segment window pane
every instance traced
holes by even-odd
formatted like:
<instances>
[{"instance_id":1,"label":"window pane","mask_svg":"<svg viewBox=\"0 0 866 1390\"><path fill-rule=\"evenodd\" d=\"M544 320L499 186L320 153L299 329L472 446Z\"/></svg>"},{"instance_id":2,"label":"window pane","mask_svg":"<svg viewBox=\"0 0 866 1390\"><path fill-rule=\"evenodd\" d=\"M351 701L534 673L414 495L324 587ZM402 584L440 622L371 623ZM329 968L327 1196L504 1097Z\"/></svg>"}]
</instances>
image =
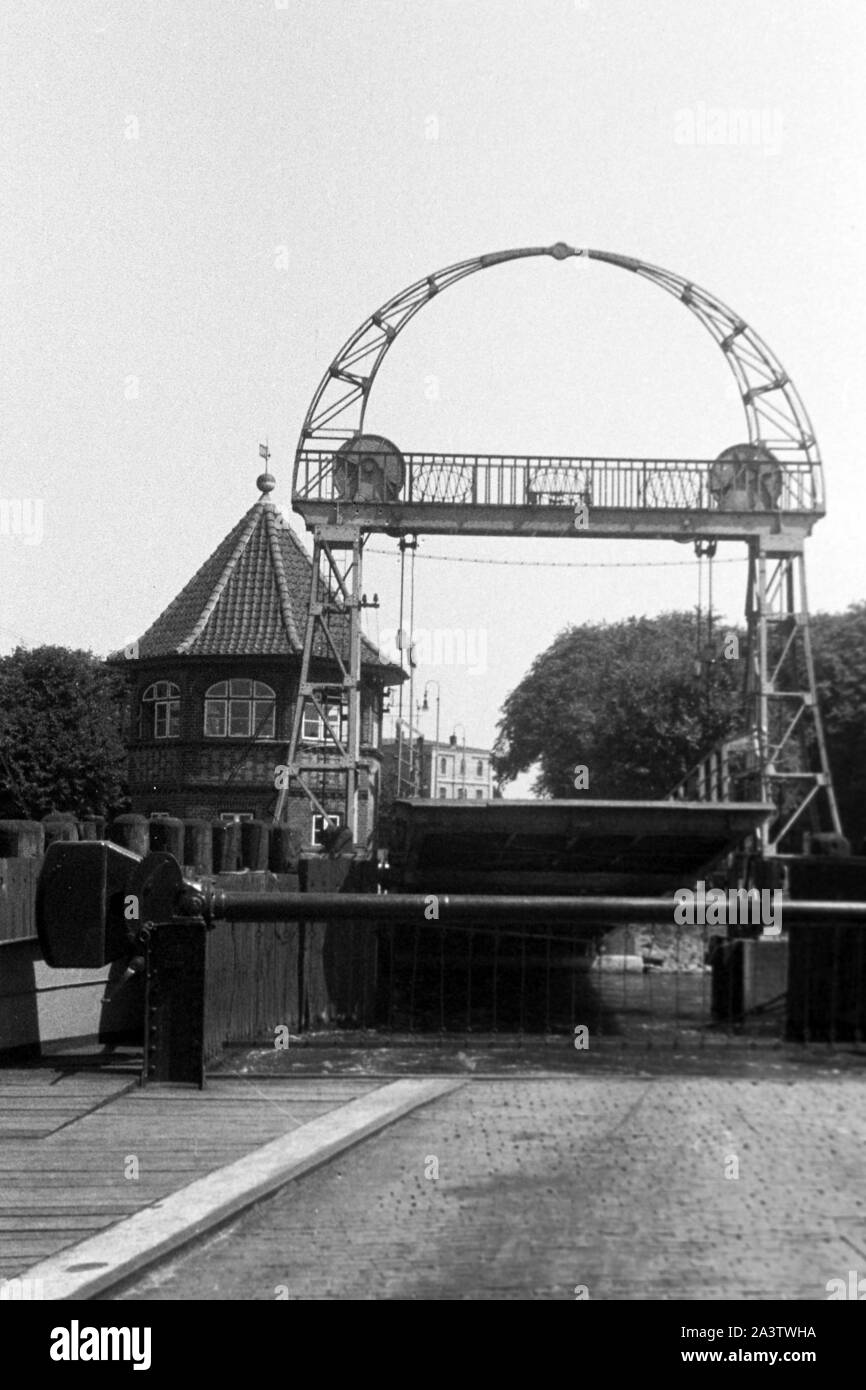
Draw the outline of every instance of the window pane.
<instances>
[{"instance_id":1,"label":"window pane","mask_svg":"<svg viewBox=\"0 0 866 1390\"><path fill-rule=\"evenodd\" d=\"M314 707L307 705L304 711L302 729L302 736L305 740L312 741L317 741L321 737L322 727L318 714Z\"/></svg>"},{"instance_id":2,"label":"window pane","mask_svg":"<svg viewBox=\"0 0 866 1390\"><path fill-rule=\"evenodd\" d=\"M179 733L179 720L180 704L179 700L172 700L168 705L168 737L177 737Z\"/></svg>"},{"instance_id":3,"label":"window pane","mask_svg":"<svg viewBox=\"0 0 866 1390\"><path fill-rule=\"evenodd\" d=\"M205 706L205 735L213 737L224 737L226 732L225 719L225 713L226 707L224 701L214 700L207 700Z\"/></svg>"},{"instance_id":4,"label":"window pane","mask_svg":"<svg viewBox=\"0 0 866 1390\"><path fill-rule=\"evenodd\" d=\"M275 707L273 701L266 701L262 700L254 703L253 723L255 732L257 738L273 738L275 729Z\"/></svg>"},{"instance_id":5,"label":"window pane","mask_svg":"<svg viewBox=\"0 0 866 1390\"><path fill-rule=\"evenodd\" d=\"M235 679L230 682L230 695L234 697L244 697L249 698L252 694L252 681L243 679Z\"/></svg>"},{"instance_id":6,"label":"window pane","mask_svg":"<svg viewBox=\"0 0 866 1390\"><path fill-rule=\"evenodd\" d=\"M166 737L167 729L167 706L164 702L154 705L154 735L157 739Z\"/></svg>"},{"instance_id":7,"label":"window pane","mask_svg":"<svg viewBox=\"0 0 866 1390\"><path fill-rule=\"evenodd\" d=\"M312 830L311 839L313 844L317 845L321 844L321 835L327 823L336 828L341 824L341 816L336 814L325 817L319 814L314 814L312 818Z\"/></svg>"},{"instance_id":8,"label":"window pane","mask_svg":"<svg viewBox=\"0 0 866 1390\"><path fill-rule=\"evenodd\" d=\"M253 693L256 698L267 699L275 699L275 693L273 689L265 683L255 681Z\"/></svg>"},{"instance_id":9,"label":"window pane","mask_svg":"<svg viewBox=\"0 0 866 1390\"><path fill-rule=\"evenodd\" d=\"M206 691L206 696L214 699L225 698L227 694L227 682L223 681L212 686Z\"/></svg>"},{"instance_id":10,"label":"window pane","mask_svg":"<svg viewBox=\"0 0 866 1390\"><path fill-rule=\"evenodd\" d=\"M229 705L229 735L234 736L250 736L250 719L251 705L248 700L230 700Z\"/></svg>"}]
</instances>

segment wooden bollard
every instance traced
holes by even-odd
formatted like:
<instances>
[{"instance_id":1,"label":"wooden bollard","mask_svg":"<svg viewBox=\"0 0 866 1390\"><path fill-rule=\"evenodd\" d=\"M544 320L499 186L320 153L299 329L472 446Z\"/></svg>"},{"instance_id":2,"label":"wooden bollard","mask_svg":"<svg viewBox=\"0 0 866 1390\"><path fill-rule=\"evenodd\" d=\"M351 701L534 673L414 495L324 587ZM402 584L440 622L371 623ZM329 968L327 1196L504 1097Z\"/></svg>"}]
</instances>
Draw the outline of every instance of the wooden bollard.
<instances>
[{"instance_id":1,"label":"wooden bollard","mask_svg":"<svg viewBox=\"0 0 866 1390\"><path fill-rule=\"evenodd\" d=\"M301 847L299 837L293 829L286 825L272 825L270 829L269 862L268 866L273 873L293 873L297 871Z\"/></svg>"},{"instance_id":2,"label":"wooden bollard","mask_svg":"<svg viewBox=\"0 0 866 1390\"><path fill-rule=\"evenodd\" d=\"M50 812L41 819L44 830L44 841L45 847L56 841L77 841L79 837L78 821L72 812Z\"/></svg>"},{"instance_id":3,"label":"wooden bollard","mask_svg":"<svg viewBox=\"0 0 866 1390\"><path fill-rule=\"evenodd\" d=\"M247 822L241 822L241 853L243 867L252 870L267 870L269 857L269 828L265 822L260 820L254 820Z\"/></svg>"},{"instance_id":4,"label":"wooden bollard","mask_svg":"<svg viewBox=\"0 0 866 1390\"><path fill-rule=\"evenodd\" d=\"M210 875L213 871L213 827L210 821L195 819L184 820L184 850L182 864L194 869L198 875Z\"/></svg>"},{"instance_id":5,"label":"wooden bollard","mask_svg":"<svg viewBox=\"0 0 866 1390\"><path fill-rule=\"evenodd\" d=\"M0 858L31 858L41 856L44 852L45 834L43 825L37 821L9 819L11 820L0 820Z\"/></svg>"},{"instance_id":6,"label":"wooden bollard","mask_svg":"<svg viewBox=\"0 0 866 1390\"><path fill-rule=\"evenodd\" d=\"M134 813L126 813L114 819L108 829L108 838L113 842L143 857L150 851L148 821L144 816Z\"/></svg>"},{"instance_id":7,"label":"wooden bollard","mask_svg":"<svg viewBox=\"0 0 866 1390\"><path fill-rule=\"evenodd\" d=\"M182 820L172 817L160 817L149 820L149 838L151 852L166 851L172 854L179 863L183 864L184 840L184 825Z\"/></svg>"},{"instance_id":8,"label":"wooden bollard","mask_svg":"<svg viewBox=\"0 0 866 1390\"><path fill-rule=\"evenodd\" d=\"M241 841L240 825L237 821L215 823L213 827L213 868L215 873L237 872L240 867Z\"/></svg>"}]
</instances>

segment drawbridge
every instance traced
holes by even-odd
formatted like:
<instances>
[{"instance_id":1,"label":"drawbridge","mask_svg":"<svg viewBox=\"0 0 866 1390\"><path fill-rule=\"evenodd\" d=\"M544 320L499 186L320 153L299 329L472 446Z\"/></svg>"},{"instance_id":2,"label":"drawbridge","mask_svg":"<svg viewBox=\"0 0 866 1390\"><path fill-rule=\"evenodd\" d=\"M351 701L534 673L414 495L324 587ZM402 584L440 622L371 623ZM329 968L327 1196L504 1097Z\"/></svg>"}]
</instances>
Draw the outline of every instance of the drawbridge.
<instances>
[{"instance_id":1,"label":"drawbridge","mask_svg":"<svg viewBox=\"0 0 866 1390\"><path fill-rule=\"evenodd\" d=\"M295 1018L306 1028L328 1021L401 1030L464 1027L468 1036L512 1027L574 1032L576 1050L620 1031L619 1017L633 1009L636 1035L655 1045L648 1023L654 988L643 972L667 961L671 971L656 986L679 1034L703 1040L709 1016L733 1026L786 1005L786 1037L866 1038L863 935L865 859L821 856L841 834L821 723L811 651L804 560L805 542L824 513L823 467L805 408L779 360L749 326L713 296L683 278L631 258L557 244L479 257L424 277L367 318L334 358L309 407L297 449L291 500L314 538L312 575L285 780L280 779L275 821L289 819L290 798L303 799L326 818L340 805L342 826L325 854L303 854L282 886L186 879L180 860L156 845L144 858L109 841L52 844L43 862L36 902L37 928L46 962L58 969L117 964L116 985L144 973L143 1079L204 1083L206 1059L256 1019ZM361 739L363 567L364 544L377 532L411 545L422 534L679 540L709 555L721 541L742 544L748 553L742 725L660 801L395 801L387 871L373 862L378 753ZM434 297L474 273L545 255L565 264L579 255L627 271L676 297L713 337L736 381L746 420L740 441L721 440L715 458L605 458L418 452L365 430L365 415L380 364L407 323ZM738 856L736 880L763 890L742 895L762 908L784 882L789 940L756 940L757 918L733 915L724 941L703 895L694 924L681 932L679 890ZM263 968L262 939L224 934L233 924L300 923ZM625 945L589 972L589 944L618 925ZM713 956L712 995L705 998L703 962ZM642 945L637 932L657 923L660 937ZM325 731L326 743L304 738L307 723ZM617 998L604 986L616 966ZM283 990L276 1015L271 984Z\"/></svg>"},{"instance_id":2,"label":"drawbridge","mask_svg":"<svg viewBox=\"0 0 866 1390\"><path fill-rule=\"evenodd\" d=\"M762 859L804 852L817 831L841 835L818 705L810 639L804 556L805 541L825 512L823 473L817 442L803 402L777 356L749 325L716 297L680 275L623 255L559 244L482 255L427 275L396 295L363 322L334 357L310 403L297 445L291 502L313 537L313 572L299 690L287 759L289 782L279 793L274 819L284 819L290 796L305 796L322 815L337 785L357 854L372 850L358 841L360 799L374 796L374 762L361 745L360 675L363 550L368 536L379 533L405 540L425 534L533 537L640 539L693 542L699 554L712 554L720 541L742 543L748 552L742 729L707 755L670 794L680 804L676 835L702 839L700 804L719 806L718 826L736 825ZM564 263L581 256L626 271L675 297L710 333L733 376L745 417L741 440L724 441L712 459L507 455L422 452L365 430L365 418L379 369L403 329L432 299L472 275L537 256ZM651 843L655 825L672 823L663 802L603 812L609 828L626 823L631 834ZM301 733L307 708L316 709L327 737L324 747L306 747ZM323 676L316 654L325 651L337 665L341 721L327 717L336 695L333 669ZM420 809L406 811L403 833L427 837L429 820ZM463 821L474 816L482 833L485 811L466 808L451 848L473 829ZM688 862L704 863L697 842ZM542 802L529 819L544 816Z\"/></svg>"}]
</instances>

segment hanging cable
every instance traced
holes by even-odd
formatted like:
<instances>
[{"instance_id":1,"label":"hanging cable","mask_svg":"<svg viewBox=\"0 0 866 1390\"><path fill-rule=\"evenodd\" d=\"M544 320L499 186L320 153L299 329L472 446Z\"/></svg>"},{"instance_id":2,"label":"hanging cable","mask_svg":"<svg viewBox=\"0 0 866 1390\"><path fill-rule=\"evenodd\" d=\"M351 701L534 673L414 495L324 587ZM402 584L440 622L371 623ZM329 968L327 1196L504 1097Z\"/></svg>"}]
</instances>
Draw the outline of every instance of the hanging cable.
<instances>
[{"instance_id":1,"label":"hanging cable","mask_svg":"<svg viewBox=\"0 0 866 1390\"><path fill-rule=\"evenodd\" d=\"M696 623L694 668L695 676L699 678L702 672L701 653L702 619L703 564L703 553L699 542L695 543L695 549L698 566L698 593Z\"/></svg>"},{"instance_id":2,"label":"hanging cable","mask_svg":"<svg viewBox=\"0 0 866 1390\"><path fill-rule=\"evenodd\" d=\"M693 565L691 560L614 562L525 561L471 556L450 556L428 552L422 554L419 558L449 564L466 564L541 569L564 568L591 568L596 569L681 567ZM741 558L737 557L717 561L717 563L730 565L748 563ZM370 547L370 554L391 555L390 551Z\"/></svg>"},{"instance_id":3,"label":"hanging cable","mask_svg":"<svg viewBox=\"0 0 866 1390\"><path fill-rule=\"evenodd\" d=\"M713 538L696 540L694 544L695 553L698 559L698 609L697 613L695 673L698 678L703 677L705 716L709 722L711 711L711 683L714 660L713 631L713 561L717 547L717 541ZM707 616L706 639L703 632L703 558L708 560L707 591Z\"/></svg>"},{"instance_id":4,"label":"hanging cable","mask_svg":"<svg viewBox=\"0 0 866 1390\"><path fill-rule=\"evenodd\" d=\"M410 685L409 733L410 741L410 771L412 763L412 712L411 703L413 686L412 669L412 633L414 622L414 558L418 545L417 534L410 540L403 536L398 542L400 553L400 567L399 644L401 669L405 672L404 651L408 650ZM398 695L397 760L396 793L399 798L402 792L403 770L403 682L401 682ZM410 571L410 630L407 637L404 626L406 576L405 571L405 553L408 548L412 553L412 561Z\"/></svg>"},{"instance_id":5,"label":"hanging cable","mask_svg":"<svg viewBox=\"0 0 866 1390\"><path fill-rule=\"evenodd\" d=\"M415 591L415 560L418 542L416 536L411 552L409 589L410 593L409 604L409 648L408 652L409 672L409 765L408 769L410 794L415 796L415 736L413 720L415 708L414 697L415 664L414 645L415 622L414 617Z\"/></svg>"},{"instance_id":6,"label":"hanging cable","mask_svg":"<svg viewBox=\"0 0 866 1390\"><path fill-rule=\"evenodd\" d=\"M711 684L713 677L713 667L715 663L713 596L713 571L716 542L711 540L708 544L708 567L707 633L706 697L706 712L708 723L712 713Z\"/></svg>"},{"instance_id":7,"label":"hanging cable","mask_svg":"<svg viewBox=\"0 0 866 1390\"><path fill-rule=\"evenodd\" d=\"M397 644L400 655L400 667L404 670L403 646L404 638L405 564L405 544L402 537L399 543L400 560L399 565L400 575L399 598L399 622ZM396 734L396 795L399 799L401 794L402 770L403 695L403 683L401 679L398 689L398 708Z\"/></svg>"},{"instance_id":8,"label":"hanging cable","mask_svg":"<svg viewBox=\"0 0 866 1390\"><path fill-rule=\"evenodd\" d=\"M708 647L712 653L714 643L713 624L714 620L713 609L713 573L715 546L708 551L708 601L707 624Z\"/></svg>"}]
</instances>

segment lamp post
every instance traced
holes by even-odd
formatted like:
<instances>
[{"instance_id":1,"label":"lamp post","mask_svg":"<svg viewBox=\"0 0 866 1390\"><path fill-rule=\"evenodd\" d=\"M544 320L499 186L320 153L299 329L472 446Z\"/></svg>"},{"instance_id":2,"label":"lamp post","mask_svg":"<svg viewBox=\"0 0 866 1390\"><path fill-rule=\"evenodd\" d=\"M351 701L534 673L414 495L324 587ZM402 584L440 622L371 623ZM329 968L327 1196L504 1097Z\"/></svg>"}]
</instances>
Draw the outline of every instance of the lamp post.
<instances>
[{"instance_id":1,"label":"lamp post","mask_svg":"<svg viewBox=\"0 0 866 1390\"><path fill-rule=\"evenodd\" d=\"M451 744L456 746L456 739L458 727L462 732L462 750L461 769L462 799L466 798L466 761L465 757L466 747L466 736L465 725L459 723L454 726L450 739Z\"/></svg>"},{"instance_id":2,"label":"lamp post","mask_svg":"<svg viewBox=\"0 0 866 1390\"><path fill-rule=\"evenodd\" d=\"M437 775L439 751L440 721L441 687L438 681L428 680L424 687L421 710L425 712L429 710L429 705L427 693L430 686L435 685L437 690L436 705L435 748L431 761L431 797L437 797Z\"/></svg>"},{"instance_id":3,"label":"lamp post","mask_svg":"<svg viewBox=\"0 0 866 1390\"><path fill-rule=\"evenodd\" d=\"M414 730L411 718L411 704L408 719L398 716L398 756L397 760L398 774L398 796L403 795L403 783L408 784L408 796L414 796L412 758ZM408 764L405 777L403 771L404 767L404 755ZM408 745L408 756L405 755Z\"/></svg>"}]
</instances>

